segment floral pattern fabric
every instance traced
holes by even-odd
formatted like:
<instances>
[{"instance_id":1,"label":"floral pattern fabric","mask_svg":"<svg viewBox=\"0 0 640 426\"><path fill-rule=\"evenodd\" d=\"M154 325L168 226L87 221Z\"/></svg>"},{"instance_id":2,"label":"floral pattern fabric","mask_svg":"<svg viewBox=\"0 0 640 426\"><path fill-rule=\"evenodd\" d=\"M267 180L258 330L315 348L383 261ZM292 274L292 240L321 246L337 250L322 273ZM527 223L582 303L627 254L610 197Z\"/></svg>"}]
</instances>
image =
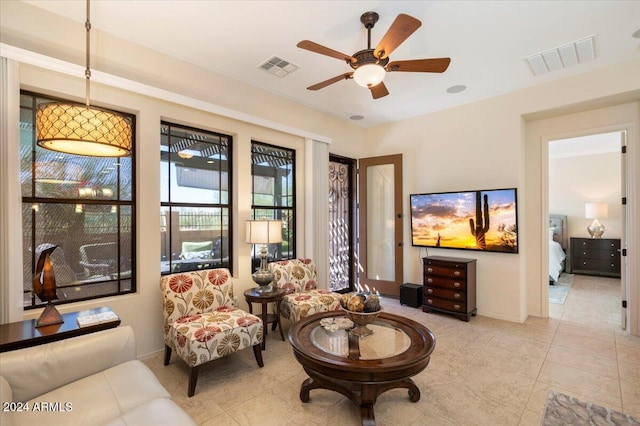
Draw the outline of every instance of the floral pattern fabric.
<instances>
[{"instance_id":1,"label":"floral pattern fabric","mask_svg":"<svg viewBox=\"0 0 640 426\"><path fill-rule=\"evenodd\" d=\"M315 313L340 310L340 294L317 288L317 271L315 263L310 259L293 259L283 261L268 263L268 270L274 274L273 284L285 290L285 295L281 303L281 315L294 322L306 317Z\"/></svg>"},{"instance_id":2,"label":"floral pattern fabric","mask_svg":"<svg viewBox=\"0 0 640 426\"><path fill-rule=\"evenodd\" d=\"M167 275L161 278L160 284L163 296L164 328L164 342L171 348L191 367L196 366L232 353L261 343L263 339L263 324L260 318L235 307L232 281L229 271L223 268Z\"/></svg>"}]
</instances>

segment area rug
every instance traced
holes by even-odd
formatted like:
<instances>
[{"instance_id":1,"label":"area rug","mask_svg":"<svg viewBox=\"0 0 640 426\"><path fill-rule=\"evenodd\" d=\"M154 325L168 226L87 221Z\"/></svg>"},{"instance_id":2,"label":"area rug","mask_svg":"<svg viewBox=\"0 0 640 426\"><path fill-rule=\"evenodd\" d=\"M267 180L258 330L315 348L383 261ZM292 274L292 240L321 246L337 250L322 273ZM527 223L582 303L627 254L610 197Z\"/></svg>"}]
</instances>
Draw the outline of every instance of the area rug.
<instances>
[{"instance_id":1,"label":"area rug","mask_svg":"<svg viewBox=\"0 0 640 426\"><path fill-rule=\"evenodd\" d=\"M637 419L623 413L590 403L581 401L575 398L550 390L548 396L542 426L581 425L609 425L640 426L640 420Z\"/></svg>"},{"instance_id":2,"label":"area rug","mask_svg":"<svg viewBox=\"0 0 640 426\"><path fill-rule=\"evenodd\" d=\"M555 285L549 285L549 303L564 304L570 289L573 280L574 274L562 273L559 278Z\"/></svg>"}]
</instances>

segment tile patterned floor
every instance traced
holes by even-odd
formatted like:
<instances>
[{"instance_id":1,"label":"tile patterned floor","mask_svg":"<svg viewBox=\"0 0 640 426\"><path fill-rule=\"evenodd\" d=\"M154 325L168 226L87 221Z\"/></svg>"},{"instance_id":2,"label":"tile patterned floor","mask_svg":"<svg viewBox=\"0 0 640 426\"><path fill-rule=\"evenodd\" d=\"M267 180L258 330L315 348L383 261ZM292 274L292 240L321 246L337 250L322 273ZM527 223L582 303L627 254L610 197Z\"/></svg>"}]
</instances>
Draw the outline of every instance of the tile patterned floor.
<instances>
[{"instance_id":1,"label":"tile patterned floor","mask_svg":"<svg viewBox=\"0 0 640 426\"><path fill-rule=\"evenodd\" d=\"M411 404L404 389L391 390L381 396L375 406L376 424L417 426L426 424L449 425L540 425L549 389L640 418L640 338L628 336L620 330L620 280L576 275L565 305L550 304L550 319L530 317L523 325L479 316L466 323L444 314L427 314L418 309L398 305L398 300L384 299L383 306L386 311L403 315L422 323L434 332L438 343L427 369L413 378L423 393L420 401ZM340 424L346 426L360 424L359 412L351 402L340 394L323 390L312 390L310 403L304 404L299 400L300 385L307 376L294 358L288 342L281 341L278 332L267 335L267 349L263 354L265 368L258 369L251 350L245 350L201 367L195 397L187 398L187 367L174 356L171 365L163 367L161 352L145 361L179 404L202 426L275 425L313 425ZM289 325L285 321L285 334Z\"/></svg>"}]
</instances>

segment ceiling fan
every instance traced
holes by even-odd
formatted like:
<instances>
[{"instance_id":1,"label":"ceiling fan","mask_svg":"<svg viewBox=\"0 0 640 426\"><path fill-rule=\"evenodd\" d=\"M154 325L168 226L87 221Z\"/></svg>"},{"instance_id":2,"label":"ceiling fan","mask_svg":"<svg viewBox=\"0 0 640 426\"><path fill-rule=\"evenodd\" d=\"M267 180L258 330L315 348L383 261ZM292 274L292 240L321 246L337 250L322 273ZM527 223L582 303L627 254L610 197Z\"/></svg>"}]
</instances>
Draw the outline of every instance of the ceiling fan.
<instances>
[{"instance_id":1,"label":"ceiling fan","mask_svg":"<svg viewBox=\"0 0 640 426\"><path fill-rule=\"evenodd\" d=\"M368 44L367 49L361 50L352 55L348 55L323 46L308 40L304 40L298 43L297 47L345 61L354 71L348 72L308 87L308 90L318 90L342 80L353 79L361 86L369 88L374 99L380 98L389 94L383 80L387 72L421 72L442 73L447 69L450 63L450 58L422 59L390 62L389 55L422 25L418 19L405 14L399 14L375 49L371 49L371 30L380 17L376 12L369 11L364 13L360 19L368 33Z\"/></svg>"}]
</instances>

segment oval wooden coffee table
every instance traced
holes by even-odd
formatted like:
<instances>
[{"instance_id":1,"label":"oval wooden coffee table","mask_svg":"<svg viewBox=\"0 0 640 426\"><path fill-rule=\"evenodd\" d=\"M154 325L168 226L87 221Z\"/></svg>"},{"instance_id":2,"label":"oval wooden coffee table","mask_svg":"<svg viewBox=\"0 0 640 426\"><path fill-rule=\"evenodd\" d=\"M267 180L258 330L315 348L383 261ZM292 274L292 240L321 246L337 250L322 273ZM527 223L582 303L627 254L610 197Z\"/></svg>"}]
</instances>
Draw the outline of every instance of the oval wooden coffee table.
<instances>
[{"instance_id":1,"label":"oval wooden coffee table","mask_svg":"<svg viewBox=\"0 0 640 426\"><path fill-rule=\"evenodd\" d=\"M342 311L315 314L301 320L290 328L288 336L296 358L310 377L301 384L300 399L308 403L310 390L321 388L336 391L346 396L355 404L360 407L363 425L375 425L374 406L378 396L388 390L396 388L407 388L410 401L417 402L420 398L420 390L411 378L426 368L435 347L435 337L428 328L410 319L389 313L381 312L375 322L368 326L373 331L372 335L362 338L344 331L328 332L320 324L321 319L346 316Z\"/></svg>"}]
</instances>

